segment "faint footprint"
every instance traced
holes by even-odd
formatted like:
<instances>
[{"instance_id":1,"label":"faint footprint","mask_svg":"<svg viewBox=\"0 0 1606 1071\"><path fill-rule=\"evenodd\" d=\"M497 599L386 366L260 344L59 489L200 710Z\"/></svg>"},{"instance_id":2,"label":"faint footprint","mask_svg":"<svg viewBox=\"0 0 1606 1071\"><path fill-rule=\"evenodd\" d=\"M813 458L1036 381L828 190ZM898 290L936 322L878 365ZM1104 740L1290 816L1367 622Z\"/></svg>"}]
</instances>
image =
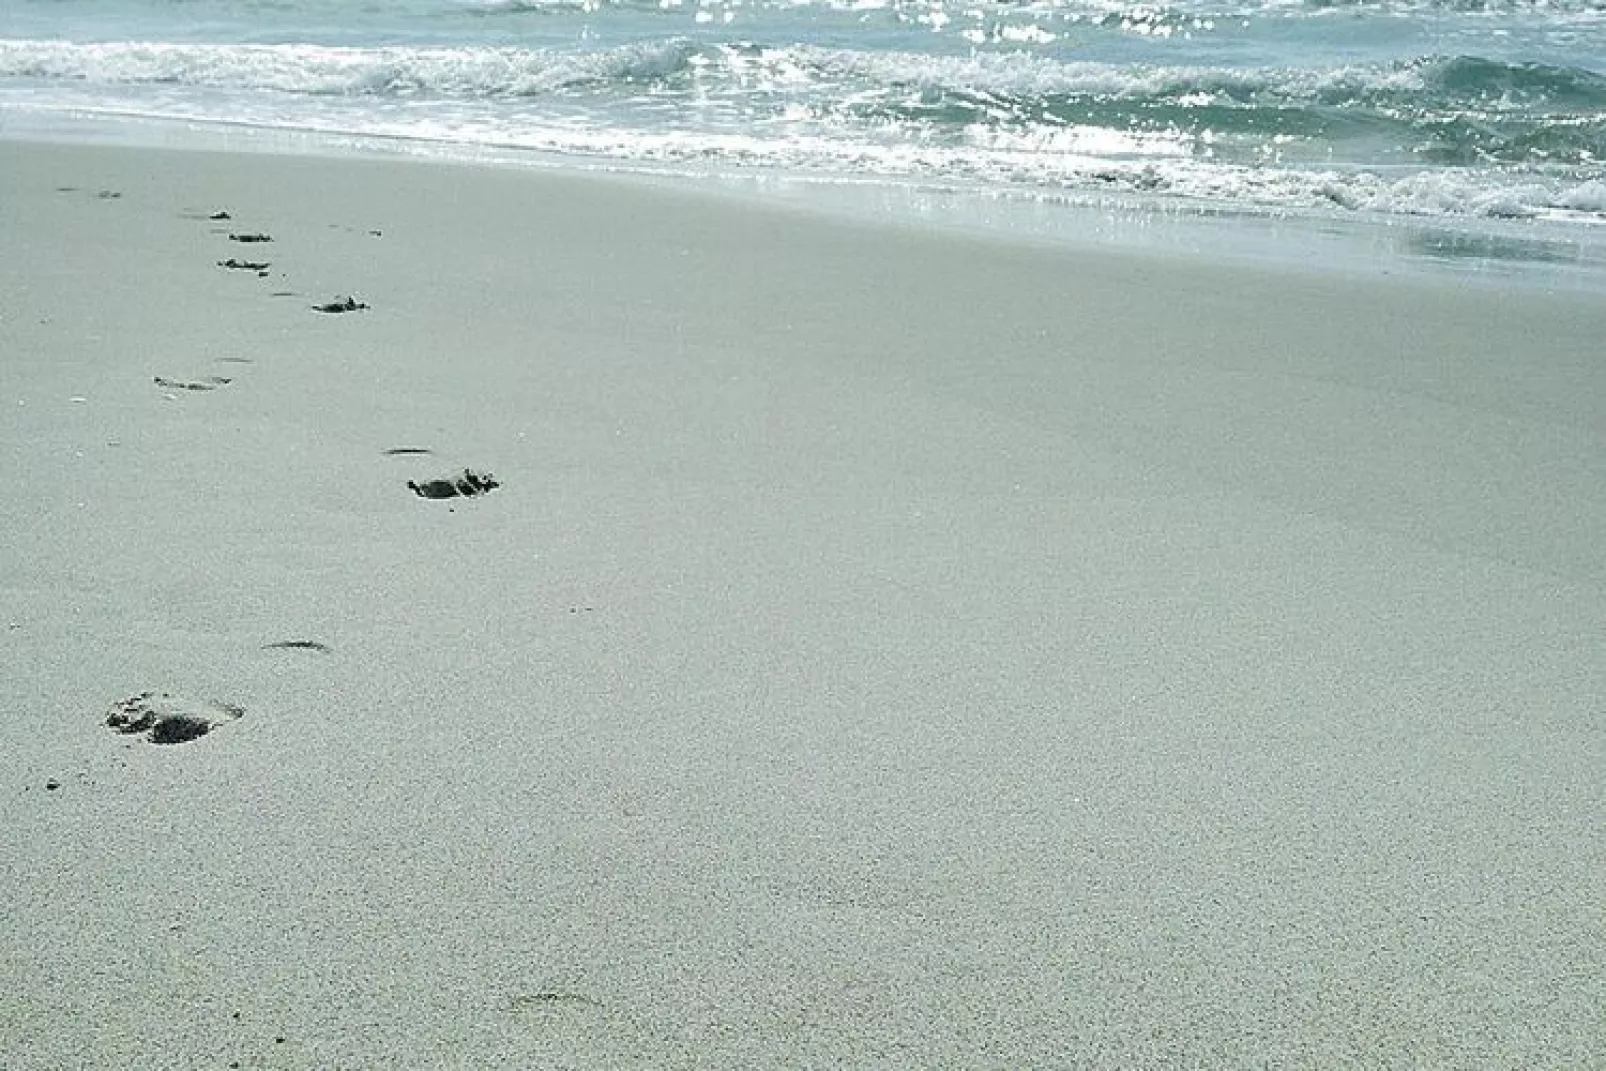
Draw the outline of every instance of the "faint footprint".
<instances>
[{"instance_id":1,"label":"faint footprint","mask_svg":"<svg viewBox=\"0 0 1606 1071\"><path fill-rule=\"evenodd\" d=\"M246 711L240 707L211 700L191 701L167 694L147 691L114 704L106 717L106 725L118 733L129 735L143 734L153 744L177 744L191 741L205 735L217 727L242 717Z\"/></svg>"},{"instance_id":2,"label":"faint footprint","mask_svg":"<svg viewBox=\"0 0 1606 1071\"><path fill-rule=\"evenodd\" d=\"M601 1001L583 994L565 991L547 990L533 993L517 994L510 999L509 1006L511 1011L522 1011L540 1008L552 1008L566 1005L571 1007L592 1008L600 1008L604 1006Z\"/></svg>"},{"instance_id":3,"label":"faint footprint","mask_svg":"<svg viewBox=\"0 0 1606 1071\"><path fill-rule=\"evenodd\" d=\"M213 376L194 381L176 380L160 376L154 376L153 381L158 387L191 391L211 391L227 385L233 381L229 378Z\"/></svg>"},{"instance_id":4,"label":"faint footprint","mask_svg":"<svg viewBox=\"0 0 1606 1071\"><path fill-rule=\"evenodd\" d=\"M332 653L332 647L321 642L310 640L285 640L262 645L264 650L305 650L327 654Z\"/></svg>"}]
</instances>

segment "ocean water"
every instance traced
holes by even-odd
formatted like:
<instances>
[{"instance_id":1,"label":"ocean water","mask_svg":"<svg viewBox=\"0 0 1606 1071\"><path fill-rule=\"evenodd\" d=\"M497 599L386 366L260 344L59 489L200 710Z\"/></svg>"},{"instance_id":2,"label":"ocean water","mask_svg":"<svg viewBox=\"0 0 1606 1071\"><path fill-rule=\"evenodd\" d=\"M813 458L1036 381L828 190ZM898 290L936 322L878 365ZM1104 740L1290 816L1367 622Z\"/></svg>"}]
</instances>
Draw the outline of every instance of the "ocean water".
<instances>
[{"instance_id":1,"label":"ocean water","mask_svg":"<svg viewBox=\"0 0 1606 1071\"><path fill-rule=\"evenodd\" d=\"M645 171L722 182L771 196L815 197L932 222L1104 239L1435 264L1499 274L1559 273L1606 286L1606 0L625 0L3 0L0 4L0 135L93 131L98 136L175 138L247 130L281 145L392 150L501 161Z\"/></svg>"}]
</instances>

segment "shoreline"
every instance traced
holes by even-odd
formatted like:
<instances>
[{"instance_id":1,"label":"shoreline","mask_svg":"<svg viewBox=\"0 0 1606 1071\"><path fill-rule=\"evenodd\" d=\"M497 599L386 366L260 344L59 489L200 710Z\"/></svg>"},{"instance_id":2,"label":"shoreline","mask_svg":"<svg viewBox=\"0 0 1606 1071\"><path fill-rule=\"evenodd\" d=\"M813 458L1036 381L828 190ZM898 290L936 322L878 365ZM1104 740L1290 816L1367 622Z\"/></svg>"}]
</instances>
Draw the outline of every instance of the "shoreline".
<instances>
[{"instance_id":1,"label":"shoreline","mask_svg":"<svg viewBox=\"0 0 1606 1071\"><path fill-rule=\"evenodd\" d=\"M1342 279L1403 278L1414 282L1530 292L1596 293L1606 278L1606 228L1553 221L1367 214L1250 207L1228 212L1220 206L1167 197L1104 196L1095 192L1008 189L899 177L788 173L762 169L703 171L692 165L548 153L516 147L140 116L94 116L9 109L11 132L0 122L0 142L80 144L130 148L405 161L610 178L722 197L763 208L796 210L845 223L890 227L1065 251L1172 258L1213 265L1320 273Z\"/></svg>"},{"instance_id":2,"label":"shoreline","mask_svg":"<svg viewBox=\"0 0 1606 1071\"><path fill-rule=\"evenodd\" d=\"M412 162L0 142L1 446L19 480L2 530L0 659L13 667L1 777L11 919L0 954L12 987L0 1024L14 1066L999 1067L1046 1066L1579 1066L1605 1046L1606 953L1597 872L1606 844L1601 667L1606 666L1605 298L1461 289L1028 246L861 224L632 181Z\"/></svg>"}]
</instances>

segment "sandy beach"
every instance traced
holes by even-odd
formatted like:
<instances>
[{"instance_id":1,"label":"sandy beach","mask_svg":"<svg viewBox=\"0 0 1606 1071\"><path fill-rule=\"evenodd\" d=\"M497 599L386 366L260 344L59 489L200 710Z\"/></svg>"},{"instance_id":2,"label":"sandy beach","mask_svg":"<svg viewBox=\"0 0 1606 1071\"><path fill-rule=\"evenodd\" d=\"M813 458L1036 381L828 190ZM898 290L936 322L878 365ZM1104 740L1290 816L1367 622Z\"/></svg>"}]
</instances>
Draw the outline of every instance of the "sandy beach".
<instances>
[{"instance_id":1,"label":"sandy beach","mask_svg":"<svg viewBox=\"0 0 1606 1071\"><path fill-rule=\"evenodd\" d=\"M861 224L628 179L428 163L0 142L0 452L11 497L0 521L0 662L4 667L0 1059L8 1068L1577 1068L1600 1063L1606 1039L1606 299L1089 253ZM183 716L211 731L167 746L106 724L121 710ZM415 494L467 471L498 483L445 499Z\"/></svg>"}]
</instances>

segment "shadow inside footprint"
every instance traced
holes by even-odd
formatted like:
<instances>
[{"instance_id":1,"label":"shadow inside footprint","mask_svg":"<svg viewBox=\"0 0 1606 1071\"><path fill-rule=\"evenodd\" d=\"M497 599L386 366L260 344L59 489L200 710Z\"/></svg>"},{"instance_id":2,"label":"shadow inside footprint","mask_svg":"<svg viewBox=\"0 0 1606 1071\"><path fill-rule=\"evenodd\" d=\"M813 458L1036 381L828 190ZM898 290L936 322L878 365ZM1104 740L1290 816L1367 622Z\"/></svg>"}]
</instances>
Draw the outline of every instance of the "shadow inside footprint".
<instances>
[{"instance_id":1,"label":"shadow inside footprint","mask_svg":"<svg viewBox=\"0 0 1606 1071\"><path fill-rule=\"evenodd\" d=\"M273 242L272 236L263 233L230 233L228 236L229 240L242 243L254 243Z\"/></svg>"},{"instance_id":2,"label":"shadow inside footprint","mask_svg":"<svg viewBox=\"0 0 1606 1071\"><path fill-rule=\"evenodd\" d=\"M471 497L487 493L501 485L491 473L478 473L465 468L461 475L422 481L408 481L407 486L419 497L430 499L446 499L458 497Z\"/></svg>"},{"instance_id":3,"label":"shadow inside footprint","mask_svg":"<svg viewBox=\"0 0 1606 1071\"><path fill-rule=\"evenodd\" d=\"M184 381L171 379L160 376L155 376L152 381L159 387L192 391L210 391L229 384L232 380L225 377L208 377L195 381Z\"/></svg>"},{"instance_id":4,"label":"shadow inside footprint","mask_svg":"<svg viewBox=\"0 0 1606 1071\"><path fill-rule=\"evenodd\" d=\"M245 261L234 258L216 262L218 266L228 269L262 272L271 267L270 262L261 262Z\"/></svg>"},{"instance_id":5,"label":"shadow inside footprint","mask_svg":"<svg viewBox=\"0 0 1606 1071\"><path fill-rule=\"evenodd\" d=\"M214 701L188 701L168 694L147 691L114 704L106 718L106 726L121 734L128 735L144 734L151 743L166 745L189 742L207 734L217 727L242 717L245 713L243 708Z\"/></svg>"},{"instance_id":6,"label":"shadow inside footprint","mask_svg":"<svg viewBox=\"0 0 1606 1071\"><path fill-rule=\"evenodd\" d=\"M386 456L396 456L427 455L433 453L432 449L417 447L398 447L388 449L382 452Z\"/></svg>"}]
</instances>

